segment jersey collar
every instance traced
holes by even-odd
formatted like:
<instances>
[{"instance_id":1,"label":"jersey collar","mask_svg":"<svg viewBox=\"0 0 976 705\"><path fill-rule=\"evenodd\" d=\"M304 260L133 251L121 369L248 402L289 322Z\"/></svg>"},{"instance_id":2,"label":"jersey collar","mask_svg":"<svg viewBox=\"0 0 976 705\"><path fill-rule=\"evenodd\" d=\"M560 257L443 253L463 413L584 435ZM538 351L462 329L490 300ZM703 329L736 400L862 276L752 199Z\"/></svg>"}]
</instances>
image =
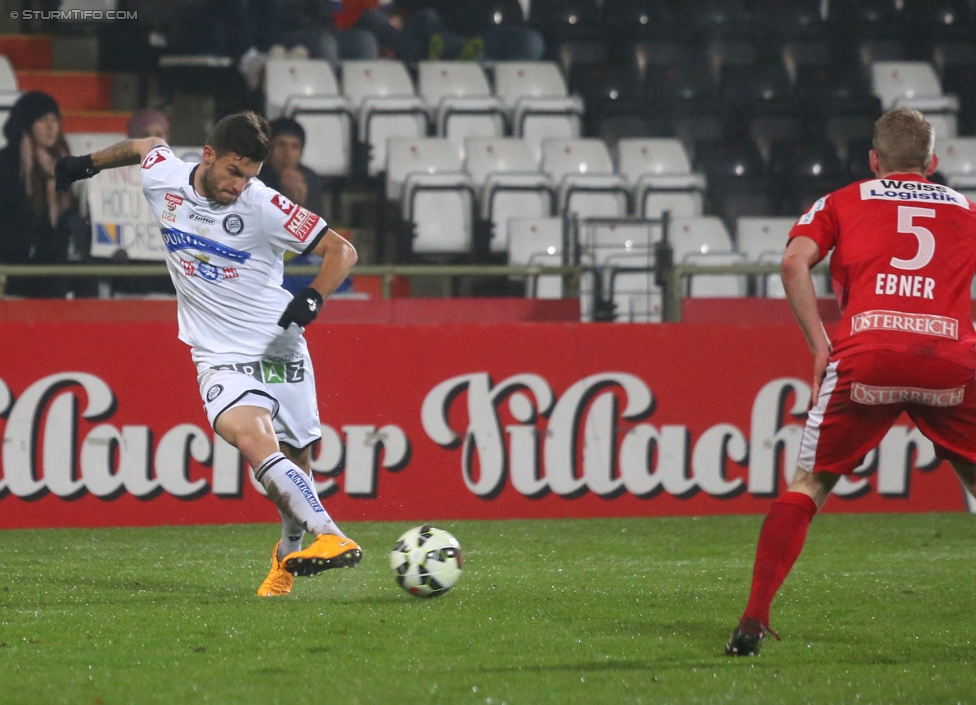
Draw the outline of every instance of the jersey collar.
<instances>
[{"instance_id":1,"label":"jersey collar","mask_svg":"<svg viewBox=\"0 0 976 705\"><path fill-rule=\"evenodd\" d=\"M906 172L893 172L881 177L877 177L875 178L888 179L898 181L917 181L928 182L929 179L916 173Z\"/></svg>"}]
</instances>

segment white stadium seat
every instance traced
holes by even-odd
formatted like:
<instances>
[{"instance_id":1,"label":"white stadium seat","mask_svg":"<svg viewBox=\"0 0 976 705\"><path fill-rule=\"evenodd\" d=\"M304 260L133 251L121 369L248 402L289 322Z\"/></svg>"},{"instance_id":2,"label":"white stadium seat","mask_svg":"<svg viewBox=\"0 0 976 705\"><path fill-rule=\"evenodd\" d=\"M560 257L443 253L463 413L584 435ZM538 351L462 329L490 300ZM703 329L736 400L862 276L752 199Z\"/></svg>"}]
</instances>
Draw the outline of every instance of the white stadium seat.
<instances>
[{"instance_id":1,"label":"white stadium seat","mask_svg":"<svg viewBox=\"0 0 976 705\"><path fill-rule=\"evenodd\" d=\"M747 280L745 275L733 274L694 274L687 278L687 295L691 297L742 297L746 295L746 288ZM745 257L740 253L732 251L723 252L712 250L706 252L690 252L681 259L682 263L687 264L710 266L716 266L745 263Z\"/></svg>"},{"instance_id":2,"label":"white stadium seat","mask_svg":"<svg viewBox=\"0 0 976 705\"><path fill-rule=\"evenodd\" d=\"M795 217L763 217L743 216L736 219L736 250L744 255L748 262L767 264L780 261L787 244L789 233L796 221ZM778 272L765 275L756 275L756 283L755 290L757 294L773 298L783 298L782 286Z\"/></svg>"},{"instance_id":3,"label":"white stadium seat","mask_svg":"<svg viewBox=\"0 0 976 705\"><path fill-rule=\"evenodd\" d=\"M736 250L744 255L746 261L767 264L777 264L781 262L783 254L788 243L788 235L796 221L794 217L739 217L736 226ZM756 290L757 294L769 298L786 298L779 273L775 272L760 277ZM829 274L814 273L812 278L817 295L822 298L830 295Z\"/></svg>"},{"instance_id":4,"label":"white stadium seat","mask_svg":"<svg viewBox=\"0 0 976 705\"><path fill-rule=\"evenodd\" d=\"M636 214L646 218L658 218L667 210L672 216L698 216L702 214L706 181L703 174L692 173L687 154L681 141L676 138L623 138L618 143L618 172L628 180L632 188Z\"/></svg>"},{"instance_id":5,"label":"white stadium seat","mask_svg":"<svg viewBox=\"0 0 976 705\"><path fill-rule=\"evenodd\" d=\"M562 265L563 238L561 218L546 217L544 218L511 218L508 223L509 234L508 263L513 266L530 265L557 266ZM530 277L526 284L526 295L531 298L562 298L562 277L555 275L536 276Z\"/></svg>"},{"instance_id":6,"label":"white stadium seat","mask_svg":"<svg viewBox=\"0 0 976 705\"><path fill-rule=\"evenodd\" d=\"M465 139L469 137L503 137L505 130L505 121L501 100L492 94L484 71L478 63L457 61L421 61L418 65L418 92L431 110L437 135L451 139L463 147Z\"/></svg>"},{"instance_id":7,"label":"white stadium seat","mask_svg":"<svg viewBox=\"0 0 976 705\"><path fill-rule=\"evenodd\" d=\"M301 162L319 175L325 177L344 177L350 175L352 168L353 115L350 103L342 96L318 96L290 98L286 104L286 115L294 119L304 128L305 143Z\"/></svg>"},{"instance_id":8,"label":"white stadium seat","mask_svg":"<svg viewBox=\"0 0 976 705\"><path fill-rule=\"evenodd\" d=\"M377 176L385 169L387 140L394 137L421 137L427 134L428 117L423 101L415 93L414 86L405 66L401 62L392 60L350 60L342 62L342 92L358 115L358 141L368 149L366 173L370 176Z\"/></svg>"},{"instance_id":9,"label":"white stadium seat","mask_svg":"<svg viewBox=\"0 0 976 705\"><path fill-rule=\"evenodd\" d=\"M926 118L933 126L937 139L957 136L957 122L960 105L957 96L943 94L942 87L934 68L928 61L879 61L872 64L871 69L873 93L881 100L883 109L888 110L895 107L906 107L918 109L925 114Z\"/></svg>"},{"instance_id":10,"label":"white stadium seat","mask_svg":"<svg viewBox=\"0 0 976 705\"><path fill-rule=\"evenodd\" d=\"M736 250L744 254L748 261L757 262L762 254L766 252L775 252L782 253L786 247L789 233L797 219L789 216L775 217L758 217L744 216L738 218L736 222Z\"/></svg>"},{"instance_id":11,"label":"white stadium seat","mask_svg":"<svg viewBox=\"0 0 976 705\"><path fill-rule=\"evenodd\" d=\"M538 164L522 140L514 138L470 138L466 140L465 167L478 191L480 219L490 227L490 251L503 252L507 250L509 241L508 220L512 217L546 217L552 213L555 203L555 190L551 180L547 175L538 171Z\"/></svg>"},{"instance_id":12,"label":"white stadium seat","mask_svg":"<svg viewBox=\"0 0 976 705\"><path fill-rule=\"evenodd\" d=\"M339 89L332 67L327 61L320 59L269 59L265 66L265 112L268 119L272 120L286 115L285 107L290 99L314 96L339 96Z\"/></svg>"},{"instance_id":13,"label":"white stadium seat","mask_svg":"<svg viewBox=\"0 0 976 705\"><path fill-rule=\"evenodd\" d=\"M729 252L734 250L733 243L726 227L720 217L714 216L676 218L672 220L669 232L669 241L673 250L673 258L676 263L683 261L685 256L690 253Z\"/></svg>"},{"instance_id":14,"label":"white stadium seat","mask_svg":"<svg viewBox=\"0 0 976 705\"><path fill-rule=\"evenodd\" d=\"M351 105L345 97L341 96L332 66L328 61L317 59L272 59L267 62L265 86L266 113L270 119L285 116L293 118L302 125L306 136L302 162L320 176L347 176L351 173L353 120Z\"/></svg>"},{"instance_id":15,"label":"white stadium seat","mask_svg":"<svg viewBox=\"0 0 976 705\"><path fill-rule=\"evenodd\" d=\"M418 254L464 254L471 251L473 236L473 212L474 192L470 177L462 168L462 160L455 144L444 138L391 138L388 143L388 163L386 171L387 197L391 200L400 200L403 220L410 226L412 237L412 252Z\"/></svg>"},{"instance_id":16,"label":"white stadium seat","mask_svg":"<svg viewBox=\"0 0 976 705\"><path fill-rule=\"evenodd\" d=\"M16 102L20 95L15 73L10 62L6 56L0 54L0 128L5 124L12 106ZM0 148L6 145L5 137L0 129Z\"/></svg>"},{"instance_id":17,"label":"white stadium seat","mask_svg":"<svg viewBox=\"0 0 976 705\"><path fill-rule=\"evenodd\" d=\"M530 62L500 62L495 65L495 92L506 111L511 113L512 135L526 140L538 159L541 155L541 141L551 138L575 138L580 136L584 109L582 99L574 95L568 95L566 83L557 65L547 61Z\"/></svg>"},{"instance_id":18,"label":"white stadium seat","mask_svg":"<svg viewBox=\"0 0 976 705\"><path fill-rule=\"evenodd\" d=\"M624 138L618 141L618 156L619 172L634 183L644 174L691 174L690 160L682 143L678 138Z\"/></svg>"},{"instance_id":19,"label":"white stadium seat","mask_svg":"<svg viewBox=\"0 0 976 705\"><path fill-rule=\"evenodd\" d=\"M550 175L558 189L558 211L573 213L582 218L593 217L619 217L627 214L629 191L625 178L614 172L611 158L605 143L601 139L586 138L582 139L545 139L542 144L542 171Z\"/></svg>"},{"instance_id":20,"label":"white stadium seat","mask_svg":"<svg viewBox=\"0 0 976 705\"><path fill-rule=\"evenodd\" d=\"M952 188L965 191L976 188L976 137L956 137L936 141L935 152L939 159L938 171L945 175L948 185Z\"/></svg>"}]
</instances>

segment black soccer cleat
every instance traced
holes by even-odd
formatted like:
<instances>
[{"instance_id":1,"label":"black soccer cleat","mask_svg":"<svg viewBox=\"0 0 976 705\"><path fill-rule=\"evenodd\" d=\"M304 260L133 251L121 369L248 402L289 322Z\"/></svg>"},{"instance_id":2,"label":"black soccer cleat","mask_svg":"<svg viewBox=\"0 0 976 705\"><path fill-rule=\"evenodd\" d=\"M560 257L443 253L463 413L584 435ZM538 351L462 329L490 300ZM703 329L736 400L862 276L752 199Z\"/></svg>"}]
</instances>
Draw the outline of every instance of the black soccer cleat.
<instances>
[{"instance_id":1,"label":"black soccer cleat","mask_svg":"<svg viewBox=\"0 0 976 705\"><path fill-rule=\"evenodd\" d=\"M759 655L761 647L767 633L771 634L779 641L779 635L763 625L755 618L743 618L733 633L725 648L725 654L729 656L748 656Z\"/></svg>"}]
</instances>

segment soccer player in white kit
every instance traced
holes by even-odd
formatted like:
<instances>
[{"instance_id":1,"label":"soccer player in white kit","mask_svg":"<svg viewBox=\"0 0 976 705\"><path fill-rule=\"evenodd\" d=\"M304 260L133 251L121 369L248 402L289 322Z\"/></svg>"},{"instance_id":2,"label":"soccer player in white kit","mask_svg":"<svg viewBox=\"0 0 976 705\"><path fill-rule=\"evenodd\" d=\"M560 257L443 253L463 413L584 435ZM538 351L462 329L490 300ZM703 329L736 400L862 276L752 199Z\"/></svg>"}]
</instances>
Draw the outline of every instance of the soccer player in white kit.
<instances>
[{"instance_id":1,"label":"soccer player in white kit","mask_svg":"<svg viewBox=\"0 0 976 705\"><path fill-rule=\"evenodd\" d=\"M362 558L361 548L341 531L320 502L310 477L310 446L321 436L313 369L301 328L314 320L324 300L344 281L357 260L356 250L317 215L293 203L255 178L270 153L270 127L265 119L247 111L221 119L209 134L200 165L182 162L160 138L131 139L86 156L63 158L57 165L58 188L67 189L71 183L104 169L141 163L143 189L159 225L167 251L166 262L178 296L179 339L190 346L206 413L216 433L239 450L281 515L282 534L272 553L272 568L257 592L263 597L289 594L296 575L310 576L329 568L355 566ZM294 298L281 286L285 251L316 254L323 258L321 269L309 287ZM304 532L315 534L315 540L302 551Z\"/></svg>"}]
</instances>

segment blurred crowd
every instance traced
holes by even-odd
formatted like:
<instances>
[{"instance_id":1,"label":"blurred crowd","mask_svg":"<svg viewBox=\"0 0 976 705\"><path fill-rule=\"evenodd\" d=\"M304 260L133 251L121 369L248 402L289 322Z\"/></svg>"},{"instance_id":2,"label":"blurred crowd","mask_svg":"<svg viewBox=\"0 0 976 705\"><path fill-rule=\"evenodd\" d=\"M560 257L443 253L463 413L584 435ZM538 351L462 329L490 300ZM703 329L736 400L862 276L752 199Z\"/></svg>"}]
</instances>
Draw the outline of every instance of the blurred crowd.
<instances>
[{"instance_id":1,"label":"blurred crowd","mask_svg":"<svg viewBox=\"0 0 976 705\"><path fill-rule=\"evenodd\" d=\"M408 62L423 60L539 60L546 49L541 34L519 22L508 22L496 3L478 0L176 0L164 4L137 0L132 5L151 28L150 45L169 54L212 54L232 57L252 90L260 90L264 64L269 57L321 58L335 63L348 59L394 58ZM22 94L2 128L8 145L0 151L0 264L56 264L90 261L91 225L83 216L76 194L55 191L54 164L70 152L61 127L61 110L54 97L37 90ZM274 151L259 177L295 202L321 214L323 205L322 179L301 163L306 133L297 121L284 118L272 122ZM97 285L90 279L62 277L10 278L3 295L33 297L97 296ZM134 112L126 127L129 138L155 136L170 140L170 120L164 112L145 108ZM168 281L135 278L114 280L115 290L126 293L170 292ZM128 254L120 249L110 261L127 262ZM517 0L510 0L515 13L521 13Z\"/></svg>"},{"instance_id":2,"label":"blurred crowd","mask_svg":"<svg viewBox=\"0 0 976 705\"><path fill-rule=\"evenodd\" d=\"M158 40L171 52L203 53L204 46L210 52L235 57L283 53L329 60L395 58L409 62L427 59L535 60L541 58L545 47L541 34L515 20L521 10L517 0L511 0L511 12L499 13L496 4L487 0L218 0L210 3L197 0L179 0L163 4L151 4L146 10L158 32Z\"/></svg>"}]
</instances>

